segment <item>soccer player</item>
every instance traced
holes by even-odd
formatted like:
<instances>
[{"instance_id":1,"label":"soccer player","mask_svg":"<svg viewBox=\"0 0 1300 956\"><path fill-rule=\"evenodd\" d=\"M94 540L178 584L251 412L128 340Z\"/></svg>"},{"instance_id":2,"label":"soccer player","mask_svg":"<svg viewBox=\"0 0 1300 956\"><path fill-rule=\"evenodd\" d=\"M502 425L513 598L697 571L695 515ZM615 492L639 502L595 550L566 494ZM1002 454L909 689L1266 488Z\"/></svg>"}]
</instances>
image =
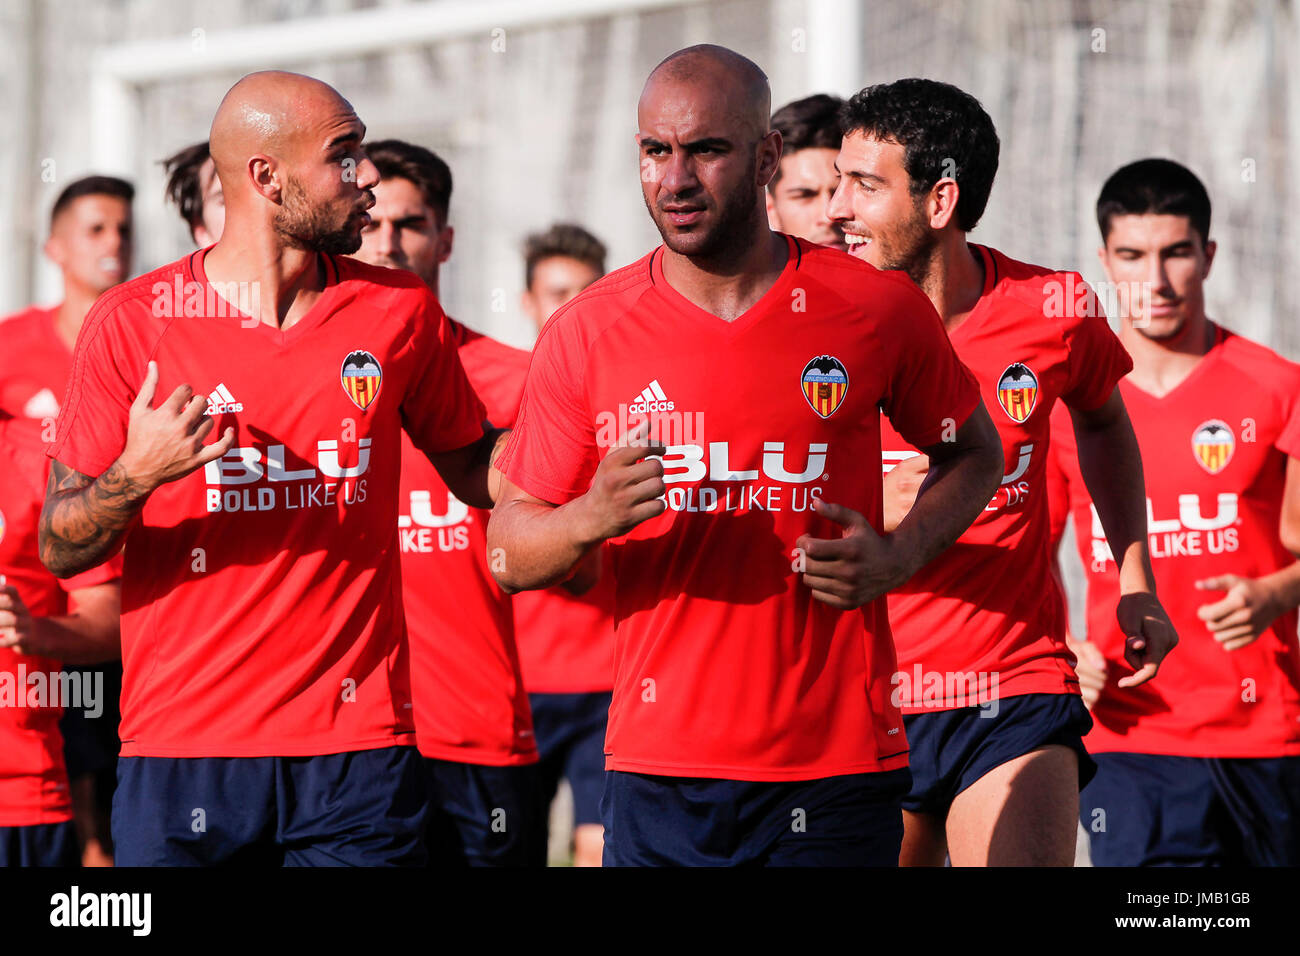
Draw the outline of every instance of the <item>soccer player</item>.
<instances>
[{"instance_id":1,"label":"soccer player","mask_svg":"<svg viewBox=\"0 0 1300 956\"><path fill-rule=\"evenodd\" d=\"M131 274L133 185L110 176L88 176L70 182L57 196L51 211L49 234L42 251L60 272L64 297L56 307L31 307L0 322L5 349L0 352L0 414L12 417L5 440L16 444L23 453L34 452L37 471L22 478L44 485L48 469L40 452L52 432L71 373L73 348L86 316L96 298ZM88 866L112 865L112 845L107 808L112 792L116 759L120 667L114 664L101 668L69 667L69 677L80 683L97 681L105 688L102 711L92 720L84 708L69 708L60 722L82 859ZM102 583L115 602L118 585L109 583L121 571L118 564ZM61 609L66 602L41 600L37 603ZM74 656L69 665L92 663ZM116 652L96 658L104 662L118 656ZM29 560L39 563L34 549Z\"/></svg>"},{"instance_id":2,"label":"soccer player","mask_svg":"<svg viewBox=\"0 0 1300 956\"><path fill-rule=\"evenodd\" d=\"M586 554L611 541L617 598L616 673L606 746L608 775L602 803L606 864L894 865L901 837L899 801L908 784L906 741L898 711L889 701L894 652L882 597L954 540L993 493L1001 467L995 436L973 381L957 359L930 304L909 281L768 228L762 194L780 159L780 134L769 129L770 95L766 78L754 63L725 48L705 44L671 54L648 78L637 109L643 197L664 243L644 258L599 280L553 316L536 347L513 440L502 457L503 487L487 536L504 558L493 574L509 590L539 587L563 578ZM939 464L909 517L892 535L881 535L880 484L875 478L881 409Z\"/></svg>"},{"instance_id":3,"label":"soccer player","mask_svg":"<svg viewBox=\"0 0 1300 956\"><path fill-rule=\"evenodd\" d=\"M397 529L400 434L405 429L460 500L481 507L490 505L490 455L499 434L484 429L484 409L466 380L437 301L416 277L347 259L359 246L378 174L361 147L365 127L339 93L311 77L265 71L244 77L228 92L214 118L209 140L227 209L218 243L116 288L95 303L78 342L73 377L49 454L54 462L39 534L42 560L62 578L95 566L126 543L122 627L124 666L122 750L113 814L119 864L136 865L266 861L293 864L424 864L425 779L413 741L409 665L400 600Z\"/></svg>"},{"instance_id":4,"label":"soccer player","mask_svg":"<svg viewBox=\"0 0 1300 956\"><path fill-rule=\"evenodd\" d=\"M1081 796L1080 818L1090 837L1094 865L1300 865L1300 651L1297 647L1297 611L1300 595L1300 367L1206 316L1203 286L1217 249L1210 237L1211 204L1204 186L1190 170L1168 159L1145 159L1120 168L1105 182L1097 202L1102 264L1124 307L1121 337L1135 365L1119 385L1147 465L1148 530L1155 577L1182 640L1155 685L1126 686L1122 634L1112 616L1120 591L1114 556L1100 532L1067 421L1053 420L1053 508L1062 527L1071 512L1087 577L1087 641L1077 644L1080 677L1103 685L1091 711L1095 727L1085 740L1100 769Z\"/></svg>"},{"instance_id":5,"label":"soccer player","mask_svg":"<svg viewBox=\"0 0 1300 956\"><path fill-rule=\"evenodd\" d=\"M220 180L217 174L207 140L184 148L162 161L168 177L166 193L188 225L193 241L201 248L214 244L220 237L224 223L225 209Z\"/></svg>"},{"instance_id":6,"label":"soccer player","mask_svg":"<svg viewBox=\"0 0 1300 956\"><path fill-rule=\"evenodd\" d=\"M904 865L942 865L946 851L953 865L1071 865L1074 855L1079 788L1093 771L1081 739L1090 726L1064 640L1064 612L1049 576L1049 520L1044 486L1050 411L1059 400L1069 407L1085 456L1085 470L1110 541L1122 557L1123 600L1118 607L1119 627L1129 640L1124 653L1136 672L1125 686L1149 680L1177 638L1156 598L1146 547L1141 461L1116 383L1131 365L1080 276L1027 264L966 240L985 209L997 166L999 143L992 121L974 97L950 85L921 78L865 88L849 100L842 114L841 180L830 209L856 256L880 268L905 274L928 296L943 321L958 355L976 376L997 428L1006 467L1000 485L958 542L889 596L889 612L899 656L893 690L906 715L913 781L905 806ZM886 468L885 529L902 521L929 464L921 448L893 428L882 429Z\"/></svg>"},{"instance_id":7,"label":"soccer player","mask_svg":"<svg viewBox=\"0 0 1300 956\"><path fill-rule=\"evenodd\" d=\"M545 865L546 830L541 808L537 748L515 642L515 617L510 601L488 572L485 532L489 511L468 507L452 494L429 459L404 436L398 524L405 612L410 645L416 743L428 773L431 803L428 843L431 865ZM370 143L365 151L381 177L374 189L376 199L357 257L373 265L410 270L438 297L440 267L452 253L454 229L448 220L453 175L445 162L429 150L396 139ZM530 356L448 319L449 339L494 424L510 426L517 411Z\"/></svg>"},{"instance_id":8,"label":"soccer player","mask_svg":"<svg viewBox=\"0 0 1300 956\"><path fill-rule=\"evenodd\" d=\"M604 781L604 741L613 683L614 585L606 549L601 551L602 570L593 588L578 596L559 588L522 592L514 597L522 672L529 697L541 761L543 806L550 806L562 777L568 780L573 798L573 865L601 866L604 837L599 808ZM581 226L560 223L526 239L524 310L540 332L558 309L605 273L605 246Z\"/></svg>"},{"instance_id":9,"label":"soccer player","mask_svg":"<svg viewBox=\"0 0 1300 956\"><path fill-rule=\"evenodd\" d=\"M782 135L782 156L776 172L767 187L766 200L769 224L774 231L783 231L811 242L847 251L841 224L830 219L827 210L840 177L835 165L841 142L839 115L844 100L830 94L816 94L787 104L772 115L771 126Z\"/></svg>"}]
</instances>

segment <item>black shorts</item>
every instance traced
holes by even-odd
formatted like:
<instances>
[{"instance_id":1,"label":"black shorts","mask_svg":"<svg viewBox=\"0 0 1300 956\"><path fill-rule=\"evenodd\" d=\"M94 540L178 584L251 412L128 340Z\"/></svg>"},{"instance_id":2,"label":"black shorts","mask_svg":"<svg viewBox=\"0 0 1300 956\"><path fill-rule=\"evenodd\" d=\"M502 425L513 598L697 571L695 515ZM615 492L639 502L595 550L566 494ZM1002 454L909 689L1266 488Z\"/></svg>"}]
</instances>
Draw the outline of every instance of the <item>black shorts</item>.
<instances>
[{"instance_id":1,"label":"black shorts","mask_svg":"<svg viewBox=\"0 0 1300 956\"><path fill-rule=\"evenodd\" d=\"M1032 694L999 699L995 706L983 705L907 715L903 718L909 745L913 785L903 802L903 809L945 817L955 797L997 766L1045 746L1061 743L1078 753L1081 790L1097 771L1081 740L1092 728L1092 719L1078 694Z\"/></svg>"},{"instance_id":2,"label":"black shorts","mask_svg":"<svg viewBox=\"0 0 1300 956\"><path fill-rule=\"evenodd\" d=\"M560 779L567 778L573 793L575 826L600 823L600 801L605 781L604 739L612 694L607 691L587 693L535 693L529 695L536 743L540 755L543 795L546 805L553 799Z\"/></svg>"},{"instance_id":3,"label":"black shorts","mask_svg":"<svg viewBox=\"0 0 1300 956\"><path fill-rule=\"evenodd\" d=\"M78 867L81 860L74 824L70 821L57 823L6 827L0 827L0 867Z\"/></svg>"},{"instance_id":4,"label":"black shorts","mask_svg":"<svg viewBox=\"0 0 1300 956\"><path fill-rule=\"evenodd\" d=\"M1098 774L1081 795L1080 820L1089 835L1092 861L1095 866L1300 866L1300 757L1262 758L1208 758L1130 753L1097 754Z\"/></svg>"},{"instance_id":5,"label":"black shorts","mask_svg":"<svg viewBox=\"0 0 1300 956\"><path fill-rule=\"evenodd\" d=\"M430 792L430 811L427 839L430 867L481 867L546 866L547 819L541 799L540 772L537 764L514 766L489 766L424 758Z\"/></svg>"}]
</instances>

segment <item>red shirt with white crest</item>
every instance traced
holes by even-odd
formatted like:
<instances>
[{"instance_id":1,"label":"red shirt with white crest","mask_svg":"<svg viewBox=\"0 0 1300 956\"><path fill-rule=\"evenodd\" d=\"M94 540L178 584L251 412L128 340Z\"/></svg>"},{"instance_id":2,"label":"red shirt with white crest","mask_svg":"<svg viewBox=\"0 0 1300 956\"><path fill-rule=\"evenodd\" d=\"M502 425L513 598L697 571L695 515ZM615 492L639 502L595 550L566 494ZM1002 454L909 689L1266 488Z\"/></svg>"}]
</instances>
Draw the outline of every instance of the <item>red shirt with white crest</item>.
<instances>
[{"instance_id":1,"label":"red shirt with white crest","mask_svg":"<svg viewBox=\"0 0 1300 956\"><path fill-rule=\"evenodd\" d=\"M1119 386L1141 449L1147 495L1149 548L1159 597L1178 634L1180 642L1163 661L1155 678L1137 687L1120 689L1116 681L1134 671L1123 659L1125 638L1116 621L1119 586L1117 568L1079 470L1076 445L1068 416L1053 416L1052 507L1057 536L1072 515L1079 553L1087 573L1087 636L1107 658L1107 683L1092 710L1094 726L1085 743L1091 752L1127 752L1203 757L1274 757L1300 754L1300 652L1294 608L1277 618L1257 640L1226 652L1197 614L1197 608L1223 599L1224 591L1197 590L1196 581L1230 574L1256 579L1290 566L1296 558L1282 545L1279 530L1288 459L1300 456L1300 367L1258 344L1219 327L1213 346L1182 382L1159 398L1124 380Z\"/></svg>"},{"instance_id":2,"label":"red shirt with white crest","mask_svg":"<svg viewBox=\"0 0 1300 956\"><path fill-rule=\"evenodd\" d=\"M665 441L666 512L610 543L616 590L615 677L606 745L608 769L652 774L765 781L809 779L906 767L907 749L901 716L889 698L895 656L883 599L847 613L816 601L797 570L799 536L838 537L842 528L810 510L816 497L856 510L877 530L882 524L882 493L874 472L879 458L880 408L919 446L940 442L947 421L963 422L978 404L978 387L957 358L930 303L907 278L878 271L844 254L786 236L790 255L780 277L755 305L731 322L705 312L667 284L661 249L591 285L552 317L536 345L516 430L500 465L508 478L529 494L559 506L586 493L600 460L632 426L649 416L655 434Z\"/></svg>"},{"instance_id":3,"label":"red shirt with white crest","mask_svg":"<svg viewBox=\"0 0 1300 956\"><path fill-rule=\"evenodd\" d=\"M154 491L126 539L122 626L124 668L121 733L123 756L309 756L413 743L410 665L402 613L397 520L402 432L428 453L464 448L483 434L484 409L465 376L441 308L421 282L407 272L372 267L346 257L320 256L326 287L307 314L286 330L247 317L207 283L202 250L106 292L90 311L76 346L73 373L49 455L85 475L99 475L118 457L125 443L129 409L153 359L160 375L154 408L184 382L208 396L215 423L210 442L233 426L236 446L220 459Z\"/></svg>"}]
</instances>

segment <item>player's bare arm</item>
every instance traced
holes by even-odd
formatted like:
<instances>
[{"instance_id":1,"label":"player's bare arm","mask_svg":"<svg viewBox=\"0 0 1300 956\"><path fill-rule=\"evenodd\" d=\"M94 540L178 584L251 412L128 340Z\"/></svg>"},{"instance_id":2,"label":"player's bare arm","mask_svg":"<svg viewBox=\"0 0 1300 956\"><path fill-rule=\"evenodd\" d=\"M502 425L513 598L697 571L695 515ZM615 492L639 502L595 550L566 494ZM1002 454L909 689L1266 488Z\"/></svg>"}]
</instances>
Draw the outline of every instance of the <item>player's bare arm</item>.
<instances>
[{"instance_id":1,"label":"player's bare arm","mask_svg":"<svg viewBox=\"0 0 1300 956\"><path fill-rule=\"evenodd\" d=\"M478 440L464 447L445 452L427 454L429 459L450 491L461 501L473 507L491 509L500 496L500 473L492 466L504 448L510 434L509 430L493 428L490 424L485 424L485 432Z\"/></svg>"},{"instance_id":2,"label":"player's bare arm","mask_svg":"<svg viewBox=\"0 0 1300 956\"><path fill-rule=\"evenodd\" d=\"M40 523L39 542L41 560L54 575L64 579L97 566L120 549L124 535L154 489L167 482L176 481L224 454L232 447L236 433L229 427L221 439L209 446L202 443L215 424L205 413L207 396L195 394L188 385L180 385L156 410L152 405L158 380L157 364L150 362L146 377L130 409L126 445L119 458L98 477L87 476L58 461L53 461Z\"/></svg>"},{"instance_id":3,"label":"player's bare arm","mask_svg":"<svg viewBox=\"0 0 1300 956\"><path fill-rule=\"evenodd\" d=\"M1178 642L1177 633L1158 599L1148 550L1145 485L1138 442L1117 387L1103 406L1086 412L1070 407L1082 475L1118 565L1121 595L1116 616L1126 638L1125 659L1137 673L1119 679L1120 688L1140 685L1155 676L1163 659Z\"/></svg>"},{"instance_id":4,"label":"player's bare arm","mask_svg":"<svg viewBox=\"0 0 1300 956\"><path fill-rule=\"evenodd\" d=\"M487 530L490 567L497 582L509 593L551 586L590 566L585 560L602 542L627 533L644 521L666 511L663 463L656 457L665 454L665 445L647 443L648 423L630 433L624 443L610 452L598 466L587 493L560 507L530 495L502 476L502 492Z\"/></svg>"},{"instance_id":5,"label":"player's bare arm","mask_svg":"<svg viewBox=\"0 0 1300 956\"><path fill-rule=\"evenodd\" d=\"M993 495L1002 476L1003 456L996 430L981 402L955 433L953 441L937 443L922 450L929 460L929 469L912 508L892 532L878 535L861 514L833 503L816 500L815 510L844 528L839 539L816 539L804 534L795 544L805 557L803 579L818 600L843 610L860 607L907 581L918 570L952 544L970 526Z\"/></svg>"},{"instance_id":6,"label":"player's bare arm","mask_svg":"<svg viewBox=\"0 0 1300 956\"><path fill-rule=\"evenodd\" d=\"M1267 630L1276 618L1300 605L1300 560L1289 566L1259 578L1248 578L1230 573L1196 581L1198 590L1227 592L1221 599L1200 605L1197 615L1225 651L1233 651L1249 645ZM1281 542L1292 554L1300 558L1300 459L1288 458L1286 482L1279 531Z\"/></svg>"},{"instance_id":7,"label":"player's bare arm","mask_svg":"<svg viewBox=\"0 0 1300 956\"><path fill-rule=\"evenodd\" d=\"M120 583L111 582L74 590L70 593L71 613L62 616L32 617L17 588L0 578L0 648L9 648L20 654L53 658L69 664L94 664L120 657Z\"/></svg>"}]
</instances>

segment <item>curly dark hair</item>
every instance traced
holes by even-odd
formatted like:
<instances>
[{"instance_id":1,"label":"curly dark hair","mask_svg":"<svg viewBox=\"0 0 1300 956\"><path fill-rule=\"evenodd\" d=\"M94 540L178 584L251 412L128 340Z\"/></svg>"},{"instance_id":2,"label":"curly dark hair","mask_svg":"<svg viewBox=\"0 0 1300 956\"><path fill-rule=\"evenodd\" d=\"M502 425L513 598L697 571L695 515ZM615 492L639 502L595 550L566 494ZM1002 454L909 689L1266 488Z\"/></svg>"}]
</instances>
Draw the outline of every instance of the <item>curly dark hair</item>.
<instances>
[{"instance_id":1,"label":"curly dark hair","mask_svg":"<svg viewBox=\"0 0 1300 956\"><path fill-rule=\"evenodd\" d=\"M1119 215L1166 214L1187 217L1204 244L1208 241L1211 219L1211 203L1203 183L1188 169L1175 161L1159 158L1147 158L1129 164L1114 172L1106 181L1097 200L1096 212L1099 227L1104 241L1108 238L1113 217Z\"/></svg>"},{"instance_id":2,"label":"curly dark hair","mask_svg":"<svg viewBox=\"0 0 1300 956\"><path fill-rule=\"evenodd\" d=\"M210 157L209 143L205 140L186 147L161 161L168 178L165 190L166 197L177 206L181 216L188 225L192 236L195 230L203 221L203 193L200 178L201 167Z\"/></svg>"},{"instance_id":3,"label":"curly dark hair","mask_svg":"<svg viewBox=\"0 0 1300 956\"><path fill-rule=\"evenodd\" d=\"M909 190L913 196L924 195L940 178L953 177L960 187L955 219L961 231L972 231L984 212L997 169L1000 143L992 120L976 98L950 84L922 78L909 78L867 87L853 96L839 113L843 135L861 133L880 140L898 143L904 148L904 166L910 181Z\"/></svg>"}]
</instances>

